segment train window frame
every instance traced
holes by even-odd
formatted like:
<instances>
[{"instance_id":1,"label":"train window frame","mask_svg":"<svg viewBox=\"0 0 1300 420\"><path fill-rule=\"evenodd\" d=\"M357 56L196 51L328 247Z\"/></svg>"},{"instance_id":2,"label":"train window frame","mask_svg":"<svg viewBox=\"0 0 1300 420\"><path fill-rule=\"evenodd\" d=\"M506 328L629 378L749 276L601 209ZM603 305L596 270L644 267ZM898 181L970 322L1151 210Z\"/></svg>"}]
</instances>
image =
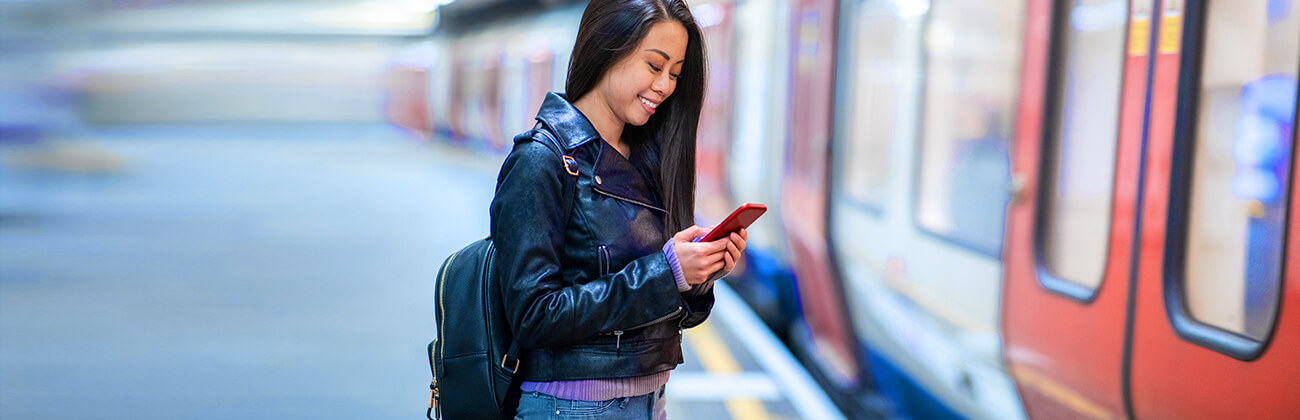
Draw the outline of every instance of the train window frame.
<instances>
[{"instance_id":1,"label":"train window frame","mask_svg":"<svg viewBox=\"0 0 1300 420\"><path fill-rule=\"evenodd\" d=\"M828 181L831 203L839 201L853 208L877 218L883 217L883 204L868 203L857 199L847 192L843 179L846 175L847 157L840 156L839 151L846 149L850 140L845 122L851 114L843 108L849 102L851 93L843 93L836 89L832 101L832 134L829 146L831 160ZM848 15L852 15L864 0L850 0L839 3L837 13L836 40L844 40L855 34ZM847 74L853 67L844 59L850 57L852 48L841 42L836 42L834 85L841 86L844 81L851 79ZM835 206L832 204L830 208L833 212Z\"/></svg>"},{"instance_id":2,"label":"train window frame","mask_svg":"<svg viewBox=\"0 0 1300 420\"><path fill-rule=\"evenodd\" d=\"M1047 72L1044 87L1044 104L1039 139L1039 167L1035 195L1032 244L1033 262L1037 281L1045 290L1083 305L1092 305L1105 283L1105 273L1113 262L1110 257L1111 243L1111 233L1107 231L1102 264L1102 277L1094 287L1066 279L1053 273L1047 263L1047 233L1045 226L1049 217L1048 207L1055 188L1052 181L1060 168L1057 163L1060 141L1059 130L1063 121L1063 85L1065 77L1069 18L1071 0L1053 0L1049 31ZM1114 112L1116 123L1113 140L1116 145L1111 161L1112 178L1109 186L1110 200L1107 210L1108 226L1113 226L1116 203L1114 195L1117 189L1119 165L1120 118L1124 92L1127 87L1124 78L1128 70L1127 49L1131 35L1133 0L1126 0L1123 40L1117 52L1120 64L1118 91L1116 98Z\"/></svg>"},{"instance_id":3,"label":"train window frame","mask_svg":"<svg viewBox=\"0 0 1300 420\"><path fill-rule=\"evenodd\" d=\"M836 86L852 86L847 89L836 89L833 100L832 129L832 137L830 142L831 168L828 179L831 200L875 219L882 220L886 217L886 208L890 205L893 188L892 163L886 175L884 194L876 203L858 198L848 191L846 185L849 153L839 153L848 150L855 139L850 134L848 121L853 115L848 111L850 103L854 100L853 83L857 83L852 72L857 68L857 62L850 62L855 58L858 25L854 25L859 12L868 3L877 2L881 0L847 0L839 3L837 12L838 16L836 40L852 40L851 43L837 42L835 54L835 71L834 82ZM920 96L924 94L923 81L918 80L914 89L899 89L900 92ZM886 142L892 155L894 147L899 147L896 141L896 136L891 132ZM923 19L928 23L928 12ZM924 46L919 54L924 56ZM923 57L918 58L924 66Z\"/></svg>"},{"instance_id":4,"label":"train window frame","mask_svg":"<svg viewBox=\"0 0 1300 420\"><path fill-rule=\"evenodd\" d=\"M1004 204L1002 224L1003 246L996 249L989 249L968 241L926 227L921 221L921 187L925 165L925 140L927 133L927 125L926 110L929 105L928 93L931 88L931 63L929 47L931 28L934 19L933 2L922 17L919 46L917 91L918 97L916 102L917 112L914 122L916 126L912 137L916 141L909 147L913 153L910 172L909 208L907 212L912 228L923 236L999 261L1003 259L1007 221L1007 210ZM1014 155L1015 131L1020 117L1013 106L1008 121L1007 151L1008 165ZM1021 61L1016 67L1018 72L1023 66L1023 57L1024 53L1023 36L1018 36L1018 56ZM1030 23L1025 17L1025 9L1021 9L1021 35ZM1018 103L1019 87L1012 100L1013 105ZM1008 186L1008 206L1010 203L1011 194ZM1028 0L1022 0L1024 5L1028 6Z\"/></svg>"},{"instance_id":5,"label":"train window frame","mask_svg":"<svg viewBox=\"0 0 1300 420\"><path fill-rule=\"evenodd\" d=\"M1205 0L1185 0L1181 38L1183 49L1180 56L1180 75L1178 81L1178 101L1175 115L1165 238L1162 266L1162 300L1170 325L1178 337L1185 341L1242 361L1252 361L1262 355L1276 335L1284 290L1279 289L1267 335L1259 340L1197 320L1188 307L1184 274L1186 270L1188 213L1190 213L1193 164L1200 112L1201 89L1208 10ZM1293 251L1288 245L1294 220L1289 216L1293 213L1295 184L1288 184L1284 190L1285 216L1281 245L1278 283L1285 286L1288 254ZM1289 158L1287 173L1288 181L1294 178L1298 163L1294 151ZM1292 139L1296 136L1300 123L1292 126ZM1297 90L1297 106L1300 110L1300 90ZM1300 74L1300 63L1296 63L1298 74Z\"/></svg>"}]
</instances>

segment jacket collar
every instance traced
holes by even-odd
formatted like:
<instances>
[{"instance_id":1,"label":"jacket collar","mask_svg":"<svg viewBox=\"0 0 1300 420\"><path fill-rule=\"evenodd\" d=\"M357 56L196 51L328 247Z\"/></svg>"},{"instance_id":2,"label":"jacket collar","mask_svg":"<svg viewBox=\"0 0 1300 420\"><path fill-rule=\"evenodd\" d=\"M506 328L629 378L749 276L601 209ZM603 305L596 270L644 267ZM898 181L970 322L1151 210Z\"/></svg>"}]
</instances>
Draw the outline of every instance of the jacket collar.
<instances>
[{"instance_id":1,"label":"jacket collar","mask_svg":"<svg viewBox=\"0 0 1300 420\"><path fill-rule=\"evenodd\" d=\"M591 140L600 138L599 134L591 123L562 93L548 92L535 118L546 126L554 134L567 152Z\"/></svg>"},{"instance_id":2,"label":"jacket collar","mask_svg":"<svg viewBox=\"0 0 1300 420\"><path fill-rule=\"evenodd\" d=\"M548 92L540 108L536 119L544 124L555 136L567 153L593 140L599 141L593 170L596 190L611 197L632 203L658 211L664 212L650 191L651 186L634 166L607 142L602 140L598 132L586 117L562 94L554 92Z\"/></svg>"},{"instance_id":3,"label":"jacket collar","mask_svg":"<svg viewBox=\"0 0 1300 420\"><path fill-rule=\"evenodd\" d=\"M600 146L593 172L595 184L593 188L599 193L644 207L661 212L666 212L657 198L657 194L651 191L652 186L638 170L612 146L604 141L600 141Z\"/></svg>"}]
</instances>

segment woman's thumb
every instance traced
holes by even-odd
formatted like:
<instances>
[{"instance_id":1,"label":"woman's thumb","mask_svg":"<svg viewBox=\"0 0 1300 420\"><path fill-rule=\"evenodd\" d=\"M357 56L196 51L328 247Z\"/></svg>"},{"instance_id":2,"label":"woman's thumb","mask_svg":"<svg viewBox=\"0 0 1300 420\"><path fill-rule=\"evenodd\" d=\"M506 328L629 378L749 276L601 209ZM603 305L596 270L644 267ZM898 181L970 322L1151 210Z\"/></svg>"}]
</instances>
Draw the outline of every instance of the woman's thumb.
<instances>
[{"instance_id":1,"label":"woman's thumb","mask_svg":"<svg viewBox=\"0 0 1300 420\"><path fill-rule=\"evenodd\" d=\"M673 238L675 241L682 242L691 242L696 236L701 236L707 232L696 224L677 233Z\"/></svg>"}]
</instances>

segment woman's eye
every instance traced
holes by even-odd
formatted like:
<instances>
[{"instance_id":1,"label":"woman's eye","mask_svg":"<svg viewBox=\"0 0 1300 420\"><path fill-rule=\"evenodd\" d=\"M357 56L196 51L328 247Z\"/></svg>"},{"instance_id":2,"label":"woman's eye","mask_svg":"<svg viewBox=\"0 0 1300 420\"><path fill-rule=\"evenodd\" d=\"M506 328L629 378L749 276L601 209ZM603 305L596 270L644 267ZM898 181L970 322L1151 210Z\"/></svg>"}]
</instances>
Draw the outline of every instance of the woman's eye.
<instances>
[{"instance_id":1,"label":"woman's eye","mask_svg":"<svg viewBox=\"0 0 1300 420\"><path fill-rule=\"evenodd\" d=\"M658 72L662 70L652 64L647 63L651 69L655 72Z\"/></svg>"},{"instance_id":2,"label":"woman's eye","mask_svg":"<svg viewBox=\"0 0 1300 420\"><path fill-rule=\"evenodd\" d=\"M681 76L678 74L677 74L670 73L670 75L673 79L677 79Z\"/></svg>"}]
</instances>

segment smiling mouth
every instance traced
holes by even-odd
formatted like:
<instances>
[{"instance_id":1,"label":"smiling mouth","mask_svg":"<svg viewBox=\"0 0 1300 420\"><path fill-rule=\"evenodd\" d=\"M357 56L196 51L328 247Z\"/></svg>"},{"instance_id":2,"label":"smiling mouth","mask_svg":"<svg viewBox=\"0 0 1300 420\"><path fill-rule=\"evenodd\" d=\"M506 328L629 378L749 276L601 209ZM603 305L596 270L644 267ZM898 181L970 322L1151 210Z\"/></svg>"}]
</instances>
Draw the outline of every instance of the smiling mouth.
<instances>
[{"instance_id":1,"label":"smiling mouth","mask_svg":"<svg viewBox=\"0 0 1300 420\"><path fill-rule=\"evenodd\" d=\"M637 97L643 105L647 108L653 113L656 108L660 105L660 103L656 103L649 100L643 97L639 96Z\"/></svg>"}]
</instances>

